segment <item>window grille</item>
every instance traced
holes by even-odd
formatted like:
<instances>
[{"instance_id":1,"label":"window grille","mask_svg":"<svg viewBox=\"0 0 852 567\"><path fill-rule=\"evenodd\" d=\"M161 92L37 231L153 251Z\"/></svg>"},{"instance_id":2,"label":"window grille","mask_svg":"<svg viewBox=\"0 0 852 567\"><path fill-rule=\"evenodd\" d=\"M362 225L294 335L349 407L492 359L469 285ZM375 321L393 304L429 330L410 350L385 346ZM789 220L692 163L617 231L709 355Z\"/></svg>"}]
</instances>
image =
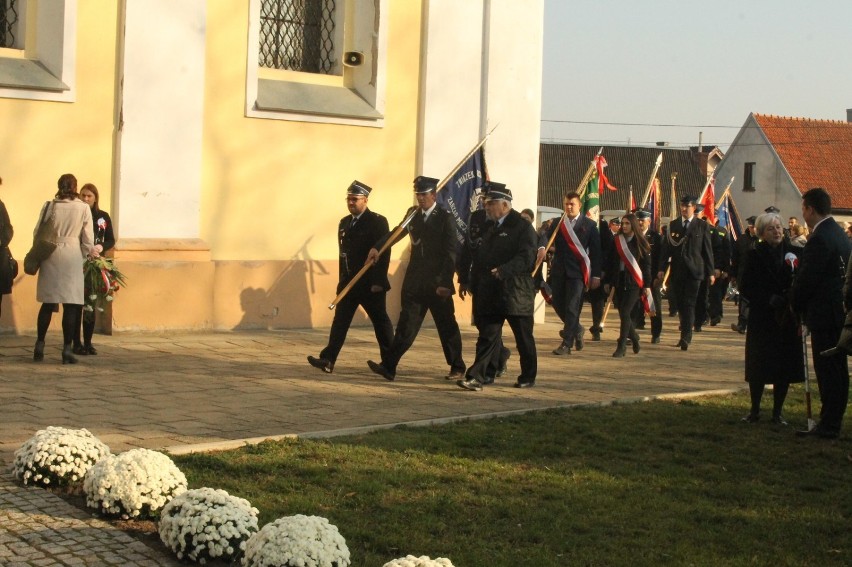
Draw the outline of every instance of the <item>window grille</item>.
<instances>
[{"instance_id":1,"label":"window grille","mask_svg":"<svg viewBox=\"0 0 852 567\"><path fill-rule=\"evenodd\" d=\"M11 48L15 47L15 36L16 24L18 21L18 11L17 0L0 0L0 47L5 48Z\"/></svg>"},{"instance_id":2,"label":"window grille","mask_svg":"<svg viewBox=\"0 0 852 567\"><path fill-rule=\"evenodd\" d=\"M259 63L261 67L325 74L331 74L335 67L334 33L335 27L335 0L262 0L260 17L261 23L259 53Z\"/></svg>"}]
</instances>

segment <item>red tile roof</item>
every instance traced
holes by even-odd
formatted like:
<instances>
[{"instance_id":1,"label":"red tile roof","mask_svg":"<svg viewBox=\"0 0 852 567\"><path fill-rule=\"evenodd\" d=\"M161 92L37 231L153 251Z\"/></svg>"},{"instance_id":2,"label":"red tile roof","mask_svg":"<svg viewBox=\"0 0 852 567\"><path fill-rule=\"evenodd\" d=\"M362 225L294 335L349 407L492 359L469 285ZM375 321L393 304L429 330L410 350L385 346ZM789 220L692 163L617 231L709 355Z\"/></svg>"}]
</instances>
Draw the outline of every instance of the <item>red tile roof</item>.
<instances>
[{"instance_id":1,"label":"red tile roof","mask_svg":"<svg viewBox=\"0 0 852 567\"><path fill-rule=\"evenodd\" d=\"M813 187L824 187L832 197L832 204L835 209L852 209L852 123L840 121L820 120L753 114L756 121L777 153L799 190L804 191Z\"/></svg>"}]
</instances>

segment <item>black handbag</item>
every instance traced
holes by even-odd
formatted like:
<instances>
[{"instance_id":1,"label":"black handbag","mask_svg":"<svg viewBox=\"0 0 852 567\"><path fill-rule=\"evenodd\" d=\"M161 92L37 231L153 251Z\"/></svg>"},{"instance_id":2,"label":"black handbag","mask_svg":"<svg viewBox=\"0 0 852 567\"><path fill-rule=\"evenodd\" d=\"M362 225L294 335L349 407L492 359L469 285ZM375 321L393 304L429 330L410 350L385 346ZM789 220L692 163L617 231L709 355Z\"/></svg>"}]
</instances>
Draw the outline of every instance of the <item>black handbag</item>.
<instances>
[{"instance_id":1,"label":"black handbag","mask_svg":"<svg viewBox=\"0 0 852 567\"><path fill-rule=\"evenodd\" d=\"M19 272L18 262L13 258L9 247L0 249L0 294L7 294L11 293L13 282Z\"/></svg>"},{"instance_id":2,"label":"black handbag","mask_svg":"<svg viewBox=\"0 0 852 567\"><path fill-rule=\"evenodd\" d=\"M48 258L55 250L57 246L55 241L57 233L55 222L55 212L48 201L45 205L38 230L34 238L32 247L25 256L24 261L24 272L29 275L36 275L42 262ZM47 215L47 211L50 206L51 212L50 218Z\"/></svg>"}]
</instances>

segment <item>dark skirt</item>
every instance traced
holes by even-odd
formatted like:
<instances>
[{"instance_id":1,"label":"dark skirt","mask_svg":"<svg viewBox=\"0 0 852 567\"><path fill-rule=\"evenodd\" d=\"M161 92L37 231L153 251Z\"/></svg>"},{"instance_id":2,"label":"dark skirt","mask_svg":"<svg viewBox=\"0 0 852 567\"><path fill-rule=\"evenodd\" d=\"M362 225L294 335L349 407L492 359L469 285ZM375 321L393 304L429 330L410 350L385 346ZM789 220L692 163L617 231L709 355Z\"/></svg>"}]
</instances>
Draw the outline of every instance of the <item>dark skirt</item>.
<instances>
[{"instance_id":1,"label":"dark skirt","mask_svg":"<svg viewBox=\"0 0 852 567\"><path fill-rule=\"evenodd\" d=\"M745 381L766 384L782 384L804 382L804 362L801 338L798 334L797 326L791 313L787 313L782 316L778 315L775 310L768 306L752 305L749 314L745 350Z\"/></svg>"}]
</instances>

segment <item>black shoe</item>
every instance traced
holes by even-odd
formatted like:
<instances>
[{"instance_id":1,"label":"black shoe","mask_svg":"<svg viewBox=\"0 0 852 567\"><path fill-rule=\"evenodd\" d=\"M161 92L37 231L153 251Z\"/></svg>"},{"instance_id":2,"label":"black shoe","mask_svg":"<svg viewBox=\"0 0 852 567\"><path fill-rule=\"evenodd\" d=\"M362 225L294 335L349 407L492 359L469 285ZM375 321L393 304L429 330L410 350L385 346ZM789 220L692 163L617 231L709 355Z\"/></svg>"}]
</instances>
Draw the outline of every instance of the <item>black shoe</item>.
<instances>
[{"instance_id":1,"label":"black shoe","mask_svg":"<svg viewBox=\"0 0 852 567\"><path fill-rule=\"evenodd\" d=\"M575 349L580 352L584 346L584 340L585 330L581 326L579 334L575 338Z\"/></svg>"},{"instance_id":2,"label":"black shoe","mask_svg":"<svg viewBox=\"0 0 852 567\"><path fill-rule=\"evenodd\" d=\"M807 430L799 430L795 433L800 436L816 437L826 439L835 439L839 437L839 431L823 427L822 424L818 424L813 429Z\"/></svg>"},{"instance_id":3,"label":"black shoe","mask_svg":"<svg viewBox=\"0 0 852 567\"><path fill-rule=\"evenodd\" d=\"M694 332L702 332L702 327L703 326L698 325L694 326Z\"/></svg>"},{"instance_id":4,"label":"black shoe","mask_svg":"<svg viewBox=\"0 0 852 567\"><path fill-rule=\"evenodd\" d=\"M307 356L307 359L310 365L321 370L326 373L331 374L335 365L328 360L323 358L319 358L311 356Z\"/></svg>"},{"instance_id":5,"label":"black shoe","mask_svg":"<svg viewBox=\"0 0 852 567\"><path fill-rule=\"evenodd\" d=\"M61 357L62 359L62 364L76 364L78 361L78 359L72 355L72 348L70 344L64 346Z\"/></svg>"},{"instance_id":6,"label":"black shoe","mask_svg":"<svg viewBox=\"0 0 852 567\"><path fill-rule=\"evenodd\" d=\"M631 343L634 354L638 354L640 351L640 343L639 336L637 333L633 333L633 335L631 335Z\"/></svg>"},{"instance_id":7,"label":"black shoe","mask_svg":"<svg viewBox=\"0 0 852 567\"><path fill-rule=\"evenodd\" d=\"M394 381L395 375L387 369L381 364L376 363L372 360L368 360L368 365L371 370L375 373L383 377L389 381Z\"/></svg>"},{"instance_id":8,"label":"black shoe","mask_svg":"<svg viewBox=\"0 0 852 567\"><path fill-rule=\"evenodd\" d=\"M683 351L689 350L688 349L689 343L685 340L684 339L680 339L676 346L680 347Z\"/></svg>"},{"instance_id":9,"label":"black shoe","mask_svg":"<svg viewBox=\"0 0 852 567\"><path fill-rule=\"evenodd\" d=\"M529 388L534 387L535 383L535 381L524 381L518 380L514 385L515 388Z\"/></svg>"},{"instance_id":10,"label":"black shoe","mask_svg":"<svg viewBox=\"0 0 852 567\"><path fill-rule=\"evenodd\" d=\"M464 389L472 391L481 391L484 385L477 380L473 378L466 378L468 379L458 380L456 382L458 386Z\"/></svg>"},{"instance_id":11,"label":"black shoe","mask_svg":"<svg viewBox=\"0 0 852 567\"><path fill-rule=\"evenodd\" d=\"M716 327L721 321L721 317L712 317L710 321L710 326Z\"/></svg>"},{"instance_id":12,"label":"black shoe","mask_svg":"<svg viewBox=\"0 0 852 567\"><path fill-rule=\"evenodd\" d=\"M34 348L33 355L33 359L35 362L39 362L43 360L44 356L44 348L45 344L44 341L36 341Z\"/></svg>"},{"instance_id":13,"label":"black shoe","mask_svg":"<svg viewBox=\"0 0 852 567\"><path fill-rule=\"evenodd\" d=\"M661 341L660 336L653 336L651 340L651 343L654 344L659 344Z\"/></svg>"},{"instance_id":14,"label":"black shoe","mask_svg":"<svg viewBox=\"0 0 852 567\"><path fill-rule=\"evenodd\" d=\"M787 426L788 422L781 415L777 415L772 417L771 422L776 425Z\"/></svg>"},{"instance_id":15,"label":"black shoe","mask_svg":"<svg viewBox=\"0 0 852 567\"><path fill-rule=\"evenodd\" d=\"M485 376L481 383L483 386L486 385L490 385L494 383L495 381L495 377Z\"/></svg>"},{"instance_id":16,"label":"black shoe","mask_svg":"<svg viewBox=\"0 0 852 567\"><path fill-rule=\"evenodd\" d=\"M613 352L612 357L617 358L621 358L625 356L626 352L626 342L623 340L619 340L617 344L617 349Z\"/></svg>"},{"instance_id":17,"label":"black shoe","mask_svg":"<svg viewBox=\"0 0 852 567\"><path fill-rule=\"evenodd\" d=\"M597 342L601 341L601 330L593 329L591 329L592 341Z\"/></svg>"},{"instance_id":18,"label":"black shoe","mask_svg":"<svg viewBox=\"0 0 852 567\"><path fill-rule=\"evenodd\" d=\"M98 354L96 349L90 344L84 346L84 350L85 350L87 355L96 355Z\"/></svg>"},{"instance_id":19,"label":"black shoe","mask_svg":"<svg viewBox=\"0 0 852 567\"><path fill-rule=\"evenodd\" d=\"M76 355L86 355L88 354L86 350L83 346L82 344L78 345L74 345L72 349L72 353Z\"/></svg>"},{"instance_id":20,"label":"black shoe","mask_svg":"<svg viewBox=\"0 0 852 567\"><path fill-rule=\"evenodd\" d=\"M446 377L447 380L453 380L453 379L457 380L465 378L465 370L451 370L447 376Z\"/></svg>"},{"instance_id":21,"label":"black shoe","mask_svg":"<svg viewBox=\"0 0 852 567\"><path fill-rule=\"evenodd\" d=\"M749 423L756 423L760 420L759 414L751 413L751 412L745 416L741 419L742 422Z\"/></svg>"},{"instance_id":22,"label":"black shoe","mask_svg":"<svg viewBox=\"0 0 852 567\"><path fill-rule=\"evenodd\" d=\"M499 363L499 367L496 373L496 377L500 377L504 375L507 369L507 361L511 356L511 352L508 348L502 347L501 354Z\"/></svg>"},{"instance_id":23,"label":"black shoe","mask_svg":"<svg viewBox=\"0 0 852 567\"><path fill-rule=\"evenodd\" d=\"M552 351L553 354L561 356L566 355L571 355L571 348L567 344L563 342L560 346Z\"/></svg>"},{"instance_id":24,"label":"black shoe","mask_svg":"<svg viewBox=\"0 0 852 567\"><path fill-rule=\"evenodd\" d=\"M730 329L731 327L731 330L736 332L740 334L744 334L745 333L745 329L741 327L737 324L736 323L732 323Z\"/></svg>"}]
</instances>

